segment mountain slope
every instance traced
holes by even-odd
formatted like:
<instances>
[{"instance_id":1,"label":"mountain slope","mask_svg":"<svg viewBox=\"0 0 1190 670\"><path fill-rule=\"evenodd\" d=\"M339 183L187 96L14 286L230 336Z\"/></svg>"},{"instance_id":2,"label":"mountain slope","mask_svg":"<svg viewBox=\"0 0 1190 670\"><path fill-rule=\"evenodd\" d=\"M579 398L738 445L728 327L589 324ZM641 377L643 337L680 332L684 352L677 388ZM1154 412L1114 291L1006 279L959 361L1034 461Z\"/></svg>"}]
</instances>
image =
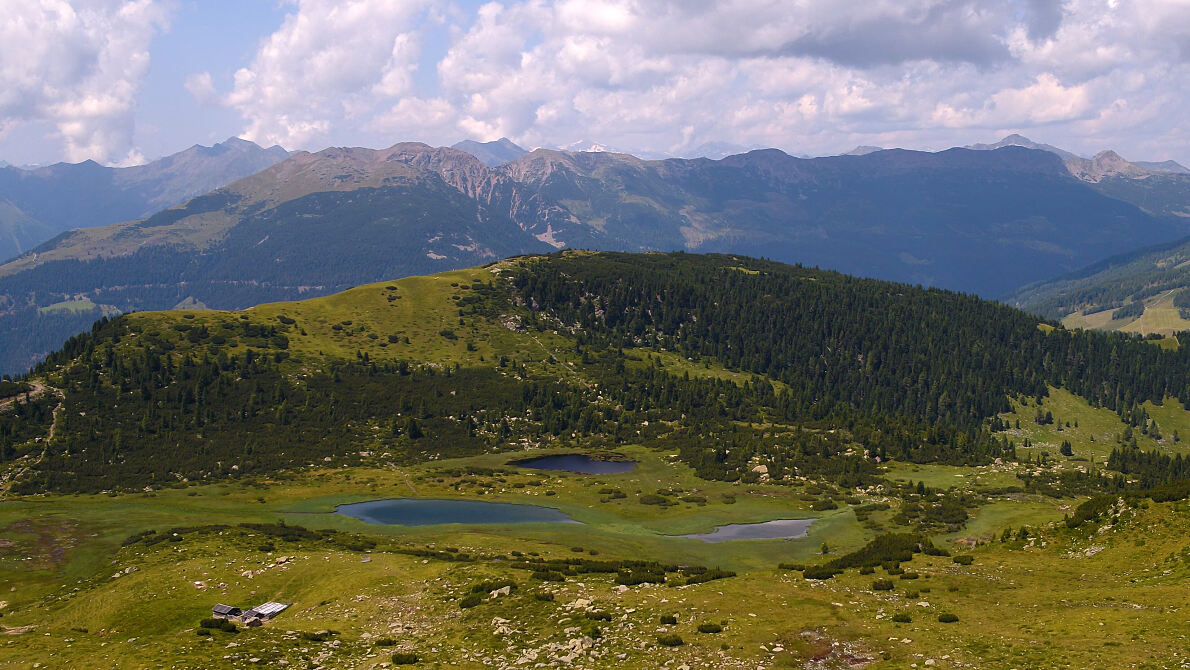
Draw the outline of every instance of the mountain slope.
<instances>
[{"instance_id":1,"label":"mountain slope","mask_svg":"<svg viewBox=\"0 0 1190 670\"><path fill-rule=\"evenodd\" d=\"M988 420L1010 409L1011 397L1041 398L1058 382L1093 403L1127 415L1143 402L1174 396L1190 401L1190 351L1171 351L1119 336L1040 329L1030 315L978 298L732 256L565 253L357 288L328 298L260 306L240 313L191 311L124 315L72 340L39 369L39 377L64 393L64 412L2 417L0 453L8 463L42 447L28 436L54 422L56 440L15 484L20 492L125 489L299 468L327 457L352 462L383 451L407 462L517 448L523 441L591 446L630 440L675 453L701 477L731 481L748 476L754 456L770 458L769 477L821 471L862 482L876 458L961 464L985 463L1013 453L1012 445L987 431ZM766 440L741 429L750 421L766 424Z\"/></svg>"},{"instance_id":2,"label":"mountain slope","mask_svg":"<svg viewBox=\"0 0 1190 670\"><path fill-rule=\"evenodd\" d=\"M756 151L718 161L694 160L642 161L626 155L535 151L503 167L504 172L533 195L518 202L512 218L545 241L579 247L631 250L681 248L698 251L743 253L827 267L854 274L935 285L993 296L1005 294L1025 282L1074 268L1136 244L1131 235L1154 241L1172 239L1185 230L1183 223L1154 219L1130 205L1106 197L1067 175L1061 163L1050 154L1012 147L992 152L952 150L935 154L895 150L852 156L798 159L775 150Z\"/></svg>"},{"instance_id":3,"label":"mountain slope","mask_svg":"<svg viewBox=\"0 0 1190 670\"><path fill-rule=\"evenodd\" d=\"M1073 326L1167 335L1190 328L1190 270L1190 239L1184 239L1112 257L1075 272L1026 286L1007 298L1011 304L1056 319L1065 319Z\"/></svg>"},{"instance_id":4,"label":"mountain slope","mask_svg":"<svg viewBox=\"0 0 1190 670\"><path fill-rule=\"evenodd\" d=\"M978 150L992 150L1014 146L1046 151L1061 157L1066 168L1071 175L1090 184L1104 195L1130 203L1155 216L1184 218L1190 216L1190 170L1172 160L1160 162L1127 161L1112 150L1105 150L1088 159L1050 145L1037 143L1014 133L993 144L976 144L967 148Z\"/></svg>"},{"instance_id":5,"label":"mountain slope","mask_svg":"<svg viewBox=\"0 0 1190 670\"><path fill-rule=\"evenodd\" d=\"M1056 155L1017 147L988 151L952 150L936 153L889 150L862 155L799 159L775 150L756 151L715 161L705 159L649 161L623 154L537 150L493 169L463 151L408 142L383 150L339 149L297 154L272 168L147 219L70 232L0 267L0 341L6 344L0 370L19 371L85 325L96 309L165 309L189 300L217 308L237 308L260 302L332 292L359 283L471 265L509 255L564 247L627 251L672 250L741 253L825 267L856 274L998 296L1026 283L1080 267L1123 249L1177 238L1187 232L1184 221L1153 217L1070 176ZM50 318L38 310L82 302L93 310ZM18 341L2 334L25 329Z\"/></svg>"},{"instance_id":6,"label":"mountain slope","mask_svg":"<svg viewBox=\"0 0 1190 670\"><path fill-rule=\"evenodd\" d=\"M286 158L289 153L277 146L266 149L241 139L232 138L210 147L197 146L144 165L125 168L107 168L90 161L78 164L58 164L26 170L13 167L0 168L0 235L0 259L11 258L69 229L104 225L145 216L259 171Z\"/></svg>"}]
</instances>

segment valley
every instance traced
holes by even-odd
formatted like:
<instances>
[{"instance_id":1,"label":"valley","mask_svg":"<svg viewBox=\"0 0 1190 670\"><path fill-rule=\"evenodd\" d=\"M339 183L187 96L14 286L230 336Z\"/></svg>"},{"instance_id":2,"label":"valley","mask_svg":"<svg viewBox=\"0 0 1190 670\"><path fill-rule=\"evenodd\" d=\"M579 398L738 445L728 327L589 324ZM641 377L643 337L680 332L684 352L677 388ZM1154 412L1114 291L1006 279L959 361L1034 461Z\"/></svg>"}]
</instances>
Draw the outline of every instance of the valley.
<instances>
[{"instance_id":1,"label":"valley","mask_svg":"<svg viewBox=\"0 0 1190 670\"><path fill-rule=\"evenodd\" d=\"M328 297L230 312L184 310L119 316L68 342L30 377L49 390L0 412L0 455L8 492L0 503L0 667L75 665L101 667L417 667L873 667L1178 667L1186 663L1187 499L1183 435L1190 435L1182 348L1114 335L1069 331L977 298L731 256L565 252L362 286ZM377 525L336 512L338 506L387 499L525 504L560 512L573 522ZM247 608L268 600L293 604L266 625L232 632L200 625L218 602ZM685 536L779 519L810 519L805 537L709 542ZM535 458L575 454L565 465L630 465L592 473L534 469ZM967 346L945 358L929 355L957 340Z\"/></svg>"}]
</instances>

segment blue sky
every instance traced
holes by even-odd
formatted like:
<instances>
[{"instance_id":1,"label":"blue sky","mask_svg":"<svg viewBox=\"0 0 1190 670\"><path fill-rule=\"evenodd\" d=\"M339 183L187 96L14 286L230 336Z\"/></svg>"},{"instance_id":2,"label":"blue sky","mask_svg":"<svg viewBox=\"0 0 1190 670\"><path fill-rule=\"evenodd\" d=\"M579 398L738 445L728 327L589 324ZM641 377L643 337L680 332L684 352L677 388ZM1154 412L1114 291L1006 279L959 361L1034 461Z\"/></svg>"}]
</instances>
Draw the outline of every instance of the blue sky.
<instances>
[{"instance_id":1,"label":"blue sky","mask_svg":"<svg viewBox=\"0 0 1190 670\"><path fill-rule=\"evenodd\" d=\"M859 144L929 149L991 141L1013 131L1087 155L1110 146L1130 159L1189 160L1190 120L1181 114L1190 85L1190 13L1182 0L872 0L862 3L809 0L509 0L499 3L422 0L24 0L5 9L0 31L0 159L17 164L94 159L107 164L130 164L233 136L310 151L332 145L386 146L407 139L447 145L463 138L486 140L507 136L525 146L592 145L658 155L687 155L707 143L777 147L796 154L838 153Z\"/></svg>"}]
</instances>

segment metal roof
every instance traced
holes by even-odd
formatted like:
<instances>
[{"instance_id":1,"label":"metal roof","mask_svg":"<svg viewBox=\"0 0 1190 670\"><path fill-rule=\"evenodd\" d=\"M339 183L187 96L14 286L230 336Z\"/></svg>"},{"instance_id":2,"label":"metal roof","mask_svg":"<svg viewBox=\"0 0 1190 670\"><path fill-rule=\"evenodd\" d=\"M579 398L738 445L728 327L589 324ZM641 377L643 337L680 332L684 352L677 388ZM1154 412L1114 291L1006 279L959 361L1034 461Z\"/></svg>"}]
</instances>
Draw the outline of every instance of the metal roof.
<instances>
[{"instance_id":1,"label":"metal roof","mask_svg":"<svg viewBox=\"0 0 1190 670\"><path fill-rule=\"evenodd\" d=\"M216 604L212 609L214 613L225 614L236 612L240 612L240 608L224 604Z\"/></svg>"},{"instance_id":2,"label":"metal roof","mask_svg":"<svg viewBox=\"0 0 1190 670\"><path fill-rule=\"evenodd\" d=\"M271 616L279 613L289 607L288 603L273 602L271 601L254 607L251 611L263 616Z\"/></svg>"}]
</instances>

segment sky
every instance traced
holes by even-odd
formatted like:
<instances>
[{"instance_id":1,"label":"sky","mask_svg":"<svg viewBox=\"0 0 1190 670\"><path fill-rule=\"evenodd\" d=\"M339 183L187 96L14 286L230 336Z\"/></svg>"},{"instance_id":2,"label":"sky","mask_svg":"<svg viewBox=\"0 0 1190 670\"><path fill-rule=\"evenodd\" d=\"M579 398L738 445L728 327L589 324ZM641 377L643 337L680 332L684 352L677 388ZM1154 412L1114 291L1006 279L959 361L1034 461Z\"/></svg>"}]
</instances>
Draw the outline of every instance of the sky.
<instances>
[{"instance_id":1,"label":"sky","mask_svg":"<svg viewBox=\"0 0 1190 670\"><path fill-rule=\"evenodd\" d=\"M340 146L382 147L414 139L436 145L507 137L527 148L583 143L646 154L690 155L706 144L778 147L792 154L828 155L862 145L932 150L999 139L1013 131L1087 156L1108 147L1133 160L1190 160L1190 0L509 0L498 2L438 0L0 0L0 159L17 165L93 159L108 165L129 165L234 136L298 151Z\"/></svg>"}]
</instances>

